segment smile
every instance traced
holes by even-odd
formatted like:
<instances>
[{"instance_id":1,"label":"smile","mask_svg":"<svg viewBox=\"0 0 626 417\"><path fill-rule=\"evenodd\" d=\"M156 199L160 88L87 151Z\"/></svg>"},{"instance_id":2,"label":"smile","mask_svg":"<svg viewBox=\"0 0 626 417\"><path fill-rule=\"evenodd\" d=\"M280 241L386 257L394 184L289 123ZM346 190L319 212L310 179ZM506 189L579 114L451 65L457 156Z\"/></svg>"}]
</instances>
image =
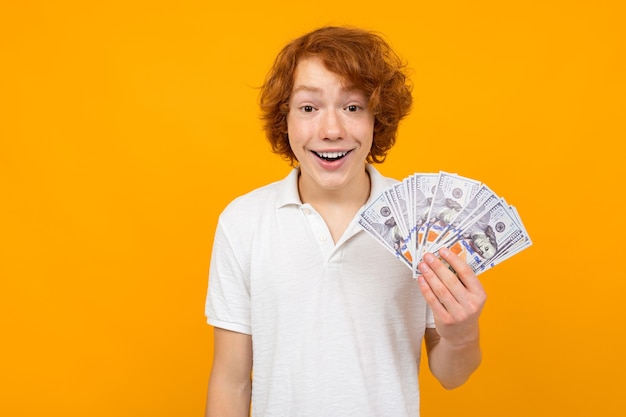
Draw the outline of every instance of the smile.
<instances>
[{"instance_id":1,"label":"smile","mask_svg":"<svg viewBox=\"0 0 626 417\"><path fill-rule=\"evenodd\" d=\"M344 151L340 152L314 152L318 157L327 161L333 161L341 159L349 153L349 151Z\"/></svg>"}]
</instances>

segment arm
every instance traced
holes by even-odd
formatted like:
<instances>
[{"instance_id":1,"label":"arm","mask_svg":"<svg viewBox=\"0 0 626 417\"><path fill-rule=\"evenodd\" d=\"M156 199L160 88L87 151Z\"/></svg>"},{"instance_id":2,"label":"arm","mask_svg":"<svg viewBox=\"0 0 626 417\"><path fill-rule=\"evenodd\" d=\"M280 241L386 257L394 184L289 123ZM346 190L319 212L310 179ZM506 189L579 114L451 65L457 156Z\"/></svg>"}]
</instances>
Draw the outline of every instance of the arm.
<instances>
[{"instance_id":1,"label":"arm","mask_svg":"<svg viewBox=\"0 0 626 417\"><path fill-rule=\"evenodd\" d=\"M446 265L431 254L424 255L425 262L420 263L419 268L422 274L418 279L421 292L433 311L436 329L426 329L425 339L429 368L445 389L451 389L462 385L479 366L482 356L479 341L479 317L486 300L486 295L481 283L468 265L462 259L443 247L438 253L458 274L453 273Z\"/></svg>"},{"instance_id":2,"label":"arm","mask_svg":"<svg viewBox=\"0 0 626 417\"><path fill-rule=\"evenodd\" d=\"M208 389L208 394L205 417L249 417L251 393L252 349L251 336L214 327L214 359Z\"/></svg>"}]
</instances>

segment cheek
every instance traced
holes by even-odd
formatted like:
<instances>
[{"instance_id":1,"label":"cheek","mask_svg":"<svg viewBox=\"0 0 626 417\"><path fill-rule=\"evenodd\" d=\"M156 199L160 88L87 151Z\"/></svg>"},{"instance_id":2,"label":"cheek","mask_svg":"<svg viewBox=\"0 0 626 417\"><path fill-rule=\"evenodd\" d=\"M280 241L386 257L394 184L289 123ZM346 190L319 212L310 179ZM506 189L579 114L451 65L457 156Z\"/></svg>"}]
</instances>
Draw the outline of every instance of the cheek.
<instances>
[{"instance_id":1,"label":"cheek","mask_svg":"<svg viewBox=\"0 0 626 417\"><path fill-rule=\"evenodd\" d=\"M291 149L298 159L302 157L301 153L303 148L307 142L309 135L306 130L306 126L302 123L287 118L287 132L288 142Z\"/></svg>"},{"instance_id":2,"label":"cheek","mask_svg":"<svg viewBox=\"0 0 626 417\"><path fill-rule=\"evenodd\" d=\"M287 131L291 142L292 138L296 139L302 136L307 130L307 125L301 121L293 118L287 117Z\"/></svg>"},{"instance_id":3,"label":"cheek","mask_svg":"<svg viewBox=\"0 0 626 417\"><path fill-rule=\"evenodd\" d=\"M361 131L362 137L367 138L366 140L371 141L373 142L374 128L374 122L373 118L362 124Z\"/></svg>"}]
</instances>

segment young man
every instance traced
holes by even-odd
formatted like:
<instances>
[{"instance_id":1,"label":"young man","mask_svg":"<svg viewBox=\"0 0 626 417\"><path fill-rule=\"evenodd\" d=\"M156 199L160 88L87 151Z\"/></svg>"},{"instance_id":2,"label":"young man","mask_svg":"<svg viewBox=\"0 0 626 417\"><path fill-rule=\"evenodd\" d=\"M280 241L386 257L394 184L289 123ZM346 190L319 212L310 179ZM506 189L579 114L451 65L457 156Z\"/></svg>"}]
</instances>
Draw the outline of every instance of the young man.
<instances>
[{"instance_id":1,"label":"young man","mask_svg":"<svg viewBox=\"0 0 626 417\"><path fill-rule=\"evenodd\" d=\"M212 254L206 310L209 324L214 326L214 359L209 385L206 415L211 417L248 416L252 406L252 416L359 416L419 416L418 376L422 339L426 343L430 370L445 388L462 385L481 362L478 319L486 298L478 278L462 260L444 249L440 254L457 272L456 276L442 262L427 254L419 267L422 275L415 281L410 270L358 226L356 219L361 208L395 180L384 178L370 163L382 162L395 141L398 124L411 108L411 93L401 61L380 36L355 28L323 27L289 43L278 56L260 94L266 132L274 150L295 166L287 177L234 200L219 217Z\"/></svg>"}]
</instances>

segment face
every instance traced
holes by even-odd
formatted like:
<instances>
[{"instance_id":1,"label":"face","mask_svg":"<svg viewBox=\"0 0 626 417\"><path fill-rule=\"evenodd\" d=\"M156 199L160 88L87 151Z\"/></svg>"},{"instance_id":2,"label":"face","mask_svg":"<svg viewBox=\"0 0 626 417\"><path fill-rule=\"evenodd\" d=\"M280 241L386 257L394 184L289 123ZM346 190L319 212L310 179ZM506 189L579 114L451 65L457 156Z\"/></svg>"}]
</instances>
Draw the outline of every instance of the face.
<instances>
[{"instance_id":1,"label":"face","mask_svg":"<svg viewBox=\"0 0 626 417\"><path fill-rule=\"evenodd\" d=\"M300 183L300 190L310 193L329 191L340 191L355 192L354 187L370 187L365 168L365 161L372 145L373 138L374 118L367 109L368 99L361 91L353 88L336 74L326 69L320 59L312 57L303 59L298 64L294 78L294 85L289 104L289 112L287 118L289 143L299 163L301 172Z\"/></svg>"},{"instance_id":2,"label":"face","mask_svg":"<svg viewBox=\"0 0 626 417\"><path fill-rule=\"evenodd\" d=\"M496 247L492 244L490 240L486 235L482 234L478 234L473 237L473 243L472 245L476 251L485 259L491 259L496 253Z\"/></svg>"}]
</instances>

